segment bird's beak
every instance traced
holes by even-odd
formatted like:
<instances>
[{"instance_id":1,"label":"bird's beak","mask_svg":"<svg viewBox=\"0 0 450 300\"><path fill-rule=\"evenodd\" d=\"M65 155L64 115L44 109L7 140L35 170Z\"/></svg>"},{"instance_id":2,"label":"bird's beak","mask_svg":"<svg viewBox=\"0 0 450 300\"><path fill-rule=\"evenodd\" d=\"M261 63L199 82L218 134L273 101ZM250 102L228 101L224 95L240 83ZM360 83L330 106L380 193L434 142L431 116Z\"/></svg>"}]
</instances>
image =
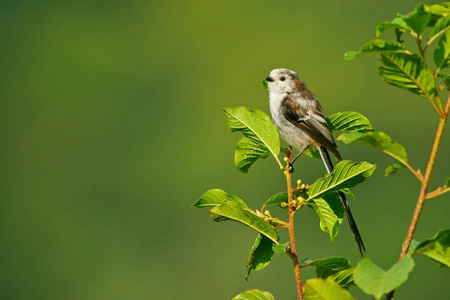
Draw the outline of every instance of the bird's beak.
<instances>
[{"instance_id":1,"label":"bird's beak","mask_svg":"<svg viewBox=\"0 0 450 300\"><path fill-rule=\"evenodd\" d=\"M265 80L269 82L273 82L274 81L269 75L268 78L267 76Z\"/></svg>"}]
</instances>

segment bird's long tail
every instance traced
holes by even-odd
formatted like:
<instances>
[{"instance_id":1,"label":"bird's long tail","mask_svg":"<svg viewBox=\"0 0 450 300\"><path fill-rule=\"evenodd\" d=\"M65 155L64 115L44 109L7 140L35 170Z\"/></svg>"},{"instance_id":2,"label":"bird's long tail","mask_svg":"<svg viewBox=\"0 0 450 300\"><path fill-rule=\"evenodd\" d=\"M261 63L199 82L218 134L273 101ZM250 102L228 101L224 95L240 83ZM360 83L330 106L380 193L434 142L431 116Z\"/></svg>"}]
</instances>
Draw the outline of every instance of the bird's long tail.
<instances>
[{"instance_id":1,"label":"bird's long tail","mask_svg":"<svg viewBox=\"0 0 450 300\"><path fill-rule=\"evenodd\" d=\"M365 247L358 229L355 221L352 215L351 211L344 193L340 191L338 191L343 206L345 210L348 221L358 246L358 247L362 257L365 251ZM333 171L334 167L328 152L324 147L320 146L319 148L320 154L328 173L330 173Z\"/></svg>"}]
</instances>

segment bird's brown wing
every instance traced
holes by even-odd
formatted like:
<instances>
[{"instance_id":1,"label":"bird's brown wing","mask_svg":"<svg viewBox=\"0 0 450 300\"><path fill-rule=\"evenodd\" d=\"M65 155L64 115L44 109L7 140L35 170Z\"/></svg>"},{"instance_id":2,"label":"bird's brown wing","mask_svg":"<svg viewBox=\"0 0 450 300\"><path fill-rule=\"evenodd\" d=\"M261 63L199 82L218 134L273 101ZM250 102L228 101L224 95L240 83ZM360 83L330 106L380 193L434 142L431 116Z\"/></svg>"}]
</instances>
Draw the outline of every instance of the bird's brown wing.
<instances>
[{"instance_id":1,"label":"bird's brown wing","mask_svg":"<svg viewBox=\"0 0 450 300\"><path fill-rule=\"evenodd\" d=\"M283 114L285 118L298 128L306 133L318 144L324 147L335 155L341 161L341 157L337 149L337 146L331 132L321 111L319 103L316 108L312 110L306 110L290 97L286 97L281 104ZM305 100L308 101L316 101L314 100Z\"/></svg>"}]
</instances>

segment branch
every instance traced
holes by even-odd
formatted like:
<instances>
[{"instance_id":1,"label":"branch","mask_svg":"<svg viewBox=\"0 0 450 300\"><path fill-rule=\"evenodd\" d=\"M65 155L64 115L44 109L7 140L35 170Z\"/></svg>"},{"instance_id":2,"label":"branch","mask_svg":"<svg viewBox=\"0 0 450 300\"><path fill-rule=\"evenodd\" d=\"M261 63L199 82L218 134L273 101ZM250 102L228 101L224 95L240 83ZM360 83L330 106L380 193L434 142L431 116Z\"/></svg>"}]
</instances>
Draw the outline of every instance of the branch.
<instances>
[{"instance_id":1,"label":"branch","mask_svg":"<svg viewBox=\"0 0 450 300\"><path fill-rule=\"evenodd\" d=\"M286 177L287 185L288 196L289 212L289 218L288 227L290 242L290 249L286 252L291 258L293 262L294 266L294 270L296 282L298 297L299 300L304 300L303 296L301 279L300 274L300 265L298 261L297 249L296 248L295 238L294 219L296 208L293 204L293 190L292 186L290 169L291 168L287 167L283 170ZM292 148L289 148L287 155L289 163L291 161L292 153Z\"/></svg>"},{"instance_id":2,"label":"branch","mask_svg":"<svg viewBox=\"0 0 450 300\"><path fill-rule=\"evenodd\" d=\"M443 116L440 119L435 138L428 163L424 178L422 182L420 191L416 206L411 222L400 256L400 259L404 257L408 251L421 213L427 195L427 191L429 183L433 169L436 157L440 144L445 126L448 115L450 108L450 96L448 97L446 105Z\"/></svg>"},{"instance_id":3,"label":"branch","mask_svg":"<svg viewBox=\"0 0 450 300\"><path fill-rule=\"evenodd\" d=\"M420 189L418 198L411 222L404 242L400 256L400 260L406 255L408 251L413 238L414 233L417 226L420 215L425 201L429 195L427 192L433 169L435 161L442 137L445 126L450 109L450 96L449 94L445 108L441 116L436 133L426 170ZM389 300L393 299L395 290L387 295L386 299ZM435 191L430 193L434 196Z\"/></svg>"}]
</instances>

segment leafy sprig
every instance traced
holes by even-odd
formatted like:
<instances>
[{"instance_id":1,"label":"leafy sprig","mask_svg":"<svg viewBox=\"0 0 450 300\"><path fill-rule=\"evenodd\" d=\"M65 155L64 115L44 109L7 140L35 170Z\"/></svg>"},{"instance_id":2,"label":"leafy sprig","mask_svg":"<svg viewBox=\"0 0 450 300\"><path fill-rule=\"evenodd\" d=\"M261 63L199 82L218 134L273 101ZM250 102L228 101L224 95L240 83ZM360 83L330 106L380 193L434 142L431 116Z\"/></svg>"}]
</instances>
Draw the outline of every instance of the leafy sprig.
<instances>
[{"instance_id":1,"label":"leafy sprig","mask_svg":"<svg viewBox=\"0 0 450 300\"><path fill-rule=\"evenodd\" d=\"M348 133L337 138L345 143L359 143L372 146L384 152L394 158L399 162L386 168L385 172L386 176L395 173L402 168L406 168L414 174L420 182L420 191L412 219L400 255L400 261L387 271L382 270L369 260L364 260L359 263L355 272L355 282L363 291L374 296L378 299L388 292L387 299L392 299L395 289L404 281L414 265L411 256L421 252L442 264L448 266L448 259L450 251L448 239L448 230L441 231L434 237L420 244L412 239L422 210L426 200L434 198L450 191L448 184L437 187L433 192L428 192L429 183L450 109L450 96L444 106L439 94L450 87L450 76L446 73L450 66L450 1L428 6L422 3L418 4L413 11L406 15L398 14L393 20L380 23L376 29L376 39L370 41L363 45L359 51L346 52L345 59L351 60L361 55L371 53L378 53L381 64L378 69L380 77L388 84L427 98L439 116L439 122L429 159L424 174L418 169L413 168L408 162L405 148L381 132L369 132L362 134ZM380 39L381 34L388 29L394 29L397 41L387 41ZM417 51L412 51L404 45L402 39L405 34L409 35L417 46ZM427 59L426 51L437 41L433 53L434 68ZM431 28L429 35L425 35L426 28Z\"/></svg>"}]
</instances>

